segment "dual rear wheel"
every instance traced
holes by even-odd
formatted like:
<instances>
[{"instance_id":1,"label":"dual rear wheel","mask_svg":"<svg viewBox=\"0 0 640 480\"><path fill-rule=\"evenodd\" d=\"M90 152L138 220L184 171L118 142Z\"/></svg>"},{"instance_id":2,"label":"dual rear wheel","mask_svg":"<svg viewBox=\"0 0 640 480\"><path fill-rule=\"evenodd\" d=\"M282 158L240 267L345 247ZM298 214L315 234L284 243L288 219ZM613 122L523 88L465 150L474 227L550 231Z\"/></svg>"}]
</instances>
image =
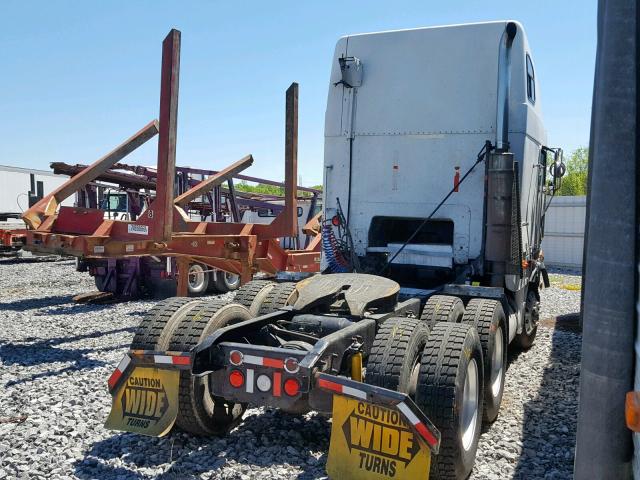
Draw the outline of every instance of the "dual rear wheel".
<instances>
[{"instance_id":1,"label":"dual rear wheel","mask_svg":"<svg viewBox=\"0 0 640 480\"><path fill-rule=\"evenodd\" d=\"M145 315L132 342L131 349L138 349L160 351L188 351L214 332L219 328L251 318L249 310L244 306L217 300L206 301L189 298L170 298L160 302ZM230 402L222 398L210 395L208 380L206 376L200 377L193 376L189 370L183 370L180 374L178 412L176 423L181 429L196 435L223 435L239 424L246 409L246 404Z\"/></svg>"},{"instance_id":2,"label":"dual rear wheel","mask_svg":"<svg viewBox=\"0 0 640 480\"><path fill-rule=\"evenodd\" d=\"M367 364L366 383L407 393L441 432L442 438L440 453L432 458L431 471L433 478L447 479L452 478L465 478L472 469L481 428L483 399L482 392L483 378L482 349L477 331L471 325L449 322L438 322L430 329L424 320L407 318L393 318L384 322L377 333Z\"/></svg>"},{"instance_id":3,"label":"dual rear wheel","mask_svg":"<svg viewBox=\"0 0 640 480\"><path fill-rule=\"evenodd\" d=\"M506 321L502 306L498 301L487 299L472 299L465 308L460 298L436 294L427 301L420 319L392 318L382 324L376 336L367 364L366 381L371 384L407 393L438 428L443 436L440 453L432 458L431 474L432 478L449 479L466 478L472 470L483 420L493 422L498 414L504 388L507 344Z\"/></svg>"}]
</instances>

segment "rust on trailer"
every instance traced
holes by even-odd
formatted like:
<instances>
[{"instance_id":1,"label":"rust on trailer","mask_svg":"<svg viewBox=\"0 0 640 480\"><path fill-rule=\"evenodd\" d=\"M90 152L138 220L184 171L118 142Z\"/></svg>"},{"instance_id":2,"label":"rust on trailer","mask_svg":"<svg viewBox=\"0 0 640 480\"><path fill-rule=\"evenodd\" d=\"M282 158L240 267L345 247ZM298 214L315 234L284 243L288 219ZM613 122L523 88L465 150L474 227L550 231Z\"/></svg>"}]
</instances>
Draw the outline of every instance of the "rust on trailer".
<instances>
[{"instance_id":1,"label":"rust on trailer","mask_svg":"<svg viewBox=\"0 0 640 480\"><path fill-rule=\"evenodd\" d=\"M155 225L159 227L155 229L154 238L158 242L170 240L172 232L174 189L176 154L179 78L180 48L181 35L178 30L172 29L164 40L162 48L161 86L160 103L160 127L158 145L157 185L163 188L156 188L156 195L154 206L158 212L154 220Z\"/></svg>"},{"instance_id":2,"label":"rust on trailer","mask_svg":"<svg viewBox=\"0 0 640 480\"><path fill-rule=\"evenodd\" d=\"M298 138L298 84L294 82L286 91L285 146L285 209L274 220L271 224L255 226L255 232L265 238L289 237L297 235L297 203L296 199L297 189L297 160Z\"/></svg>"},{"instance_id":3,"label":"rust on trailer","mask_svg":"<svg viewBox=\"0 0 640 480\"><path fill-rule=\"evenodd\" d=\"M239 172L244 170L253 164L253 157L249 154L228 167L204 180L181 195L175 198L174 203L179 206L182 207L199 196L211 190L215 187L230 179Z\"/></svg>"},{"instance_id":4,"label":"rust on trailer","mask_svg":"<svg viewBox=\"0 0 640 480\"><path fill-rule=\"evenodd\" d=\"M111 152L70 179L52 194L24 214L31 227L26 234L26 249L36 252L65 254L92 259L105 259L150 256L167 256L176 258L178 269L178 295L186 295L189 264L194 262L239 275L244 283L249 281L254 273L261 271L274 274L281 271L318 273L320 260L320 239L317 215L309 224L309 231L317 234L304 250L285 250L280 244L280 238L297 236L297 200L298 84L294 83L286 91L285 166L285 190L284 207L271 224L246 224L235 222L193 221L183 208L192 200L212 191L216 196L225 180L233 191L232 178L252 164L254 158L249 155L197 184L174 199L180 41L180 31L172 30L163 42L160 106L160 122L153 122ZM59 207L60 202L104 173L117 162L155 134L159 134L155 197L135 221L105 219L102 210L76 207Z\"/></svg>"},{"instance_id":5,"label":"rust on trailer","mask_svg":"<svg viewBox=\"0 0 640 480\"><path fill-rule=\"evenodd\" d=\"M43 198L21 215L25 223L32 229L37 229L41 224L44 217L54 215L61 202L105 172L117 162L155 136L158 132L158 122L154 120L106 155L96 161L84 170L63 184L51 193Z\"/></svg>"}]
</instances>

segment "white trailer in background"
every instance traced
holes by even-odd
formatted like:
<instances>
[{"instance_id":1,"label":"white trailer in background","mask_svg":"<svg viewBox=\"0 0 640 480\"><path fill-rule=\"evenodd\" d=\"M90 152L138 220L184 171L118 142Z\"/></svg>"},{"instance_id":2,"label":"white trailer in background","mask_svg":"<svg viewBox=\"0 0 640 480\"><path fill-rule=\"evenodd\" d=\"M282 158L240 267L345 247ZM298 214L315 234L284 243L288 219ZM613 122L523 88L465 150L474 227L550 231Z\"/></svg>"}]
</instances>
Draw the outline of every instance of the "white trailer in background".
<instances>
[{"instance_id":1,"label":"white trailer in background","mask_svg":"<svg viewBox=\"0 0 640 480\"><path fill-rule=\"evenodd\" d=\"M48 171L0 165L0 221L4 221L8 218L14 218L19 219L21 213L30 207L33 202L49 193L66 181L69 177L62 175L56 175ZM62 205L73 206L73 198L65 200ZM19 225L23 225L22 221L18 221Z\"/></svg>"}]
</instances>

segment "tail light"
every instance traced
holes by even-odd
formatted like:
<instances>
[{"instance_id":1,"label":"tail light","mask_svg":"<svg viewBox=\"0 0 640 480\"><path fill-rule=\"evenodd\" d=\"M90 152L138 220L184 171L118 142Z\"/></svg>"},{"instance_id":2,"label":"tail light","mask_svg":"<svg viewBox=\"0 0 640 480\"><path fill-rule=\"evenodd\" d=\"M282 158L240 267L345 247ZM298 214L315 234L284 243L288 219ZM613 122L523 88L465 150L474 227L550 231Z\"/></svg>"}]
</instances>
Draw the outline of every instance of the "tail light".
<instances>
[{"instance_id":1,"label":"tail light","mask_svg":"<svg viewBox=\"0 0 640 480\"><path fill-rule=\"evenodd\" d=\"M238 370L234 370L230 373L229 377L229 381L232 386L236 388L239 388L243 386L244 382L244 375Z\"/></svg>"},{"instance_id":2,"label":"tail light","mask_svg":"<svg viewBox=\"0 0 640 480\"><path fill-rule=\"evenodd\" d=\"M333 226L339 226L341 222L340 221L340 217L337 215L336 215L332 217L331 222Z\"/></svg>"},{"instance_id":3,"label":"tail light","mask_svg":"<svg viewBox=\"0 0 640 480\"><path fill-rule=\"evenodd\" d=\"M300 384L296 379L290 378L284 382L284 390L287 395L292 397L297 395L300 391Z\"/></svg>"},{"instance_id":4,"label":"tail light","mask_svg":"<svg viewBox=\"0 0 640 480\"><path fill-rule=\"evenodd\" d=\"M243 352L241 352L237 350L232 350L234 351L231 351L229 356L229 360L232 365L237 366L241 365L243 362L244 357L242 353Z\"/></svg>"},{"instance_id":5,"label":"tail light","mask_svg":"<svg viewBox=\"0 0 640 480\"><path fill-rule=\"evenodd\" d=\"M285 359L284 364L284 369L289 373L294 374L298 372L299 370L299 364L298 359L291 357Z\"/></svg>"}]
</instances>

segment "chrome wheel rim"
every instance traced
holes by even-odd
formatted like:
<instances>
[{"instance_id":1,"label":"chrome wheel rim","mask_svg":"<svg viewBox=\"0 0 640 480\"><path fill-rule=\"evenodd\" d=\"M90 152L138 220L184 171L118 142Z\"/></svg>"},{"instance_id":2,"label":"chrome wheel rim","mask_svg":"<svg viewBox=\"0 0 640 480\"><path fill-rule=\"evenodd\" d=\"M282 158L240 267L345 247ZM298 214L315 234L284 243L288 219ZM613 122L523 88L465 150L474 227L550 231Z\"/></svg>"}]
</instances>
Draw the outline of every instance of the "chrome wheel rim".
<instances>
[{"instance_id":1,"label":"chrome wheel rim","mask_svg":"<svg viewBox=\"0 0 640 480\"><path fill-rule=\"evenodd\" d=\"M189 286L192 291L198 291L204 288L205 278L206 273L201 265L194 264L189 267L188 276L188 280Z\"/></svg>"},{"instance_id":2,"label":"chrome wheel rim","mask_svg":"<svg viewBox=\"0 0 640 480\"><path fill-rule=\"evenodd\" d=\"M478 414L478 395L479 391L478 380L478 369L475 359L471 358L469 362L467 369L463 394L461 421L462 425L462 445L465 451L469 450L473 444L473 439L474 441Z\"/></svg>"},{"instance_id":3,"label":"chrome wheel rim","mask_svg":"<svg viewBox=\"0 0 640 480\"><path fill-rule=\"evenodd\" d=\"M420 368L420 358L419 355L411 371L410 378L409 376L408 390L406 393L413 399L415 400L415 396L416 394L419 374Z\"/></svg>"},{"instance_id":4,"label":"chrome wheel rim","mask_svg":"<svg viewBox=\"0 0 640 480\"><path fill-rule=\"evenodd\" d=\"M504 365L504 338L502 328L501 326L495 331L494 344L491 359L491 375L490 379L491 383L491 388L493 397L497 397L501 390Z\"/></svg>"},{"instance_id":5,"label":"chrome wheel rim","mask_svg":"<svg viewBox=\"0 0 640 480\"><path fill-rule=\"evenodd\" d=\"M224 272L225 277L225 281L229 289L234 289L238 287L240 282L240 277L239 275L226 272Z\"/></svg>"}]
</instances>

